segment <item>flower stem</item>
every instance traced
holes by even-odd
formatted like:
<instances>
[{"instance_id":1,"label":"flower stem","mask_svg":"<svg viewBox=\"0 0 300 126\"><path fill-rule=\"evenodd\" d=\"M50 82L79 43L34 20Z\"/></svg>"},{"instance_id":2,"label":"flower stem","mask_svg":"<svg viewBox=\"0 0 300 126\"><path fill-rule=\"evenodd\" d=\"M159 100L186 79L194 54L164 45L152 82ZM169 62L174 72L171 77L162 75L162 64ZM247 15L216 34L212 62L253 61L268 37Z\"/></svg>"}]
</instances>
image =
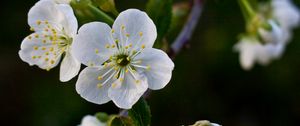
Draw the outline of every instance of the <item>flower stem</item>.
<instances>
[{"instance_id":1,"label":"flower stem","mask_svg":"<svg viewBox=\"0 0 300 126\"><path fill-rule=\"evenodd\" d=\"M243 13L243 15L246 21L248 21L248 20L253 18L255 16L255 12L253 8L249 2L248 0L239 0L239 4L241 9Z\"/></svg>"},{"instance_id":2,"label":"flower stem","mask_svg":"<svg viewBox=\"0 0 300 126\"><path fill-rule=\"evenodd\" d=\"M171 46L171 49L168 54L171 58L175 58L175 57L188 42L190 40L193 33L199 20L200 16L202 12L202 10L203 0L193 0L193 6L188 18L188 19L184 26L182 30Z\"/></svg>"},{"instance_id":3,"label":"flower stem","mask_svg":"<svg viewBox=\"0 0 300 126\"><path fill-rule=\"evenodd\" d=\"M98 8L91 4L88 4L89 9L101 20L109 24L110 25L112 25L114 21L111 17L102 11Z\"/></svg>"}]
</instances>

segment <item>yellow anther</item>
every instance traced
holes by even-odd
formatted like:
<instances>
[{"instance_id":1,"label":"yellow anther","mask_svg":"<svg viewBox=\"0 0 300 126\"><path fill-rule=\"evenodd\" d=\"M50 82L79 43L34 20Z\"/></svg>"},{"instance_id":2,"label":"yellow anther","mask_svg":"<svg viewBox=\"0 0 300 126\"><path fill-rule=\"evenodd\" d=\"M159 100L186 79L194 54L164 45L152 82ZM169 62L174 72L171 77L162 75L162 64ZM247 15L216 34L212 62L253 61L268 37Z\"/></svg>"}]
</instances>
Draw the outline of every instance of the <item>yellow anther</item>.
<instances>
[{"instance_id":1,"label":"yellow anther","mask_svg":"<svg viewBox=\"0 0 300 126\"><path fill-rule=\"evenodd\" d=\"M54 41L53 40L52 45L56 45L58 43Z\"/></svg>"},{"instance_id":2,"label":"yellow anther","mask_svg":"<svg viewBox=\"0 0 300 126\"><path fill-rule=\"evenodd\" d=\"M131 44L130 42L129 47L132 47L132 43Z\"/></svg>"},{"instance_id":3,"label":"yellow anther","mask_svg":"<svg viewBox=\"0 0 300 126\"><path fill-rule=\"evenodd\" d=\"M66 48L67 47L63 47L62 49L61 47L61 52L64 52Z\"/></svg>"},{"instance_id":4,"label":"yellow anther","mask_svg":"<svg viewBox=\"0 0 300 126\"><path fill-rule=\"evenodd\" d=\"M46 71L50 71L51 68L46 68Z\"/></svg>"},{"instance_id":5,"label":"yellow anther","mask_svg":"<svg viewBox=\"0 0 300 126\"><path fill-rule=\"evenodd\" d=\"M124 78L120 78L120 82L123 82L124 80Z\"/></svg>"},{"instance_id":6,"label":"yellow anther","mask_svg":"<svg viewBox=\"0 0 300 126\"><path fill-rule=\"evenodd\" d=\"M36 30L32 27L31 26L30 31L34 31Z\"/></svg>"},{"instance_id":7,"label":"yellow anther","mask_svg":"<svg viewBox=\"0 0 300 126\"><path fill-rule=\"evenodd\" d=\"M36 56L32 56L32 59L36 59Z\"/></svg>"},{"instance_id":8,"label":"yellow anther","mask_svg":"<svg viewBox=\"0 0 300 126\"><path fill-rule=\"evenodd\" d=\"M113 58L113 56L110 56L109 59L112 60Z\"/></svg>"},{"instance_id":9,"label":"yellow anther","mask_svg":"<svg viewBox=\"0 0 300 126\"><path fill-rule=\"evenodd\" d=\"M116 31L113 29L112 28L111 33L114 33Z\"/></svg>"},{"instance_id":10,"label":"yellow anther","mask_svg":"<svg viewBox=\"0 0 300 126\"><path fill-rule=\"evenodd\" d=\"M48 50L52 52L53 50L54 52L54 48L52 47Z\"/></svg>"},{"instance_id":11,"label":"yellow anther","mask_svg":"<svg viewBox=\"0 0 300 126\"><path fill-rule=\"evenodd\" d=\"M49 58L45 58L45 61L49 61Z\"/></svg>"},{"instance_id":12,"label":"yellow anther","mask_svg":"<svg viewBox=\"0 0 300 126\"><path fill-rule=\"evenodd\" d=\"M50 23L46 20L45 19L45 24L49 24Z\"/></svg>"},{"instance_id":13,"label":"yellow anther","mask_svg":"<svg viewBox=\"0 0 300 126\"><path fill-rule=\"evenodd\" d=\"M130 61L130 58L129 57L125 58L128 60L126 61Z\"/></svg>"},{"instance_id":14,"label":"yellow anther","mask_svg":"<svg viewBox=\"0 0 300 126\"><path fill-rule=\"evenodd\" d=\"M118 76L117 74L113 76L115 77L113 78L116 78L117 80Z\"/></svg>"},{"instance_id":15,"label":"yellow anther","mask_svg":"<svg viewBox=\"0 0 300 126\"><path fill-rule=\"evenodd\" d=\"M136 80L135 83L138 84L140 83L140 80Z\"/></svg>"},{"instance_id":16,"label":"yellow anther","mask_svg":"<svg viewBox=\"0 0 300 126\"><path fill-rule=\"evenodd\" d=\"M33 38L30 36L28 36L28 39L31 40Z\"/></svg>"},{"instance_id":17,"label":"yellow anther","mask_svg":"<svg viewBox=\"0 0 300 126\"><path fill-rule=\"evenodd\" d=\"M147 65L146 70L150 70L151 66L150 68L150 65Z\"/></svg>"},{"instance_id":18,"label":"yellow anther","mask_svg":"<svg viewBox=\"0 0 300 126\"><path fill-rule=\"evenodd\" d=\"M103 84L99 83L97 84L97 88L102 88L103 86Z\"/></svg>"},{"instance_id":19,"label":"yellow anther","mask_svg":"<svg viewBox=\"0 0 300 126\"><path fill-rule=\"evenodd\" d=\"M106 44L105 48L108 48L106 49L110 48L110 45L109 44Z\"/></svg>"},{"instance_id":20,"label":"yellow anther","mask_svg":"<svg viewBox=\"0 0 300 126\"><path fill-rule=\"evenodd\" d=\"M125 73L128 73L130 71L127 69L126 68Z\"/></svg>"},{"instance_id":21,"label":"yellow anther","mask_svg":"<svg viewBox=\"0 0 300 126\"><path fill-rule=\"evenodd\" d=\"M39 35L37 34L33 35L36 37L34 38L39 38Z\"/></svg>"},{"instance_id":22,"label":"yellow anther","mask_svg":"<svg viewBox=\"0 0 300 126\"><path fill-rule=\"evenodd\" d=\"M45 38L49 37L47 36L49 35L44 35Z\"/></svg>"},{"instance_id":23,"label":"yellow anther","mask_svg":"<svg viewBox=\"0 0 300 126\"><path fill-rule=\"evenodd\" d=\"M125 45L125 49L128 49L130 47L126 46Z\"/></svg>"},{"instance_id":24,"label":"yellow anther","mask_svg":"<svg viewBox=\"0 0 300 126\"><path fill-rule=\"evenodd\" d=\"M139 32L139 36L143 36L143 32Z\"/></svg>"},{"instance_id":25,"label":"yellow anther","mask_svg":"<svg viewBox=\"0 0 300 126\"><path fill-rule=\"evenodd\" d=\"M45 28L44 31L48 32L50 30L47 28Z\"/></svg>"},{"instance_id":26,"label":"yellow anther","mask_svg":"<svg viewBox=\"0 0 300 126\"><path fill-rule=\"evenodd\" d=\"M116 66L114 68L115 70L119 70L117 69L120 67Z\"/></svg>"},{"instance_id":27,"label":"yellow anther","mask_svg":"<svg viewBox=\"0 0 300 126\"><path fill-rule=\"evenodd\" d=\"M50 63L53 64L56 62L53 60L51 60Z\"/></svg>"},{"instance_id":28,"label":"yellow anther","mask_svg":"<svg viewBox=\"0 0 300 126\"><path fill-rule=\"evenodd\" d=\"M46 52L45 55L49 55L49 52Z\"/></svg>"},{"instance_id":29,"label":"yellow anther","mask_svg":"<svg viewBox=\"0 0 300 126\"><path fill-rule=\"evenodd\" d=\"M56 56L58 54L55 52L52 54Z\"/></svg>"},{"instance_id":30,"label":"yellow anther","mask_svg":"<svg viewBox=\"0 0 300 126\"><path fill-rule=\"evenodd\" d=\"M144 43L141 47L143 50L145 47Z\"/></svg>"},{"instance_id":31,"label":"yellow anther","mask_svg":"<svg viewBox=\"0 0 300 126\"><path fill-rule=\"evenodd\" d=\"M33 46L34 50L38 50L38 46L34 46L34 48Z\"/></svg>"},{"instance_id":32,"label":"yellow anther","mask_svg":"<svg viewBox=\"0 0 300 126\"><path fill-rule=\"evenodd\" d=\"M115 83L114 83L112 84L112 88L114 88L118 85Z\"/></svg>"},{"instance_id":33,"label":"yellow anther","mask_svg":"<svg viewBox=\"0 0 300 126\"><path fill-rule=\"evenodd\" d=\"M40 58L39 59L43 56L39 56L36 58Z\"/></svg>"},{"instance_id":34,"label":"yellow anther","mask_svg":"<svg viewBox=\"0 0 300 126\"><path fill-rule=\"evenodd\" d=\"M97 78L98 80L102 80L104 78L102 76L98 76Z\"/></svg>"},{"instance_id":35,"label":"yellow anther","mask_svg":"<svg viewBox=\"0 0 300 126\"><path fill-rule=\"evenodd\" d=\"M45 45L46 41L46 40L42 40L42 41Z\"/></svg>"},{"instance_id":36,"label":"yellow anther","mask_svg":"<svg viewBox=\"0 0 300 126\"><path fill-rule=\"evenodd\" d=\"M124 24L123 26L122 24L121 29L124 30L125 28Z\"/></svg>"},{"instance_id":37,"label":"yellow anther","mask_svg":"<svg viewBox=\"0 0 300 126\"><path fill-rule=\"evenodd\" d=\"M98 54L99 52L99 50L97 49L95 49L95 53Z\"/></svg>"},{"instance_id":38,"label":"yellow anther","mask_svg":"<svg viewBox=\"0 0 300 126\"><path fill-rule=\"evenodd\" d=\"M37 25L40 25L42 23L40 22L42 21L38 20L36 21Z\"/></svg>"},{"instance_id":39,"label":"yellow anther","mask_svg":"<svg viewBox=\"0 0 300 126\"><path fill-rule=\"evenodd\" d=\"M117 43L120 41L117 39L114 41Z\"/></svg>"},{"instance_id":40,"label":"yellow anther","mask_svg":"<svg viewBox=\"0 0 300 126\"><path fill-rule=\"evenodd\" d=\"M42 50L46 50L46 48L44 47L42 47Z\"/></svg>"},{"instance_id":41,"label":"yellow anther","mask_svg":"<svg viewBox=\"0 0 300 126\"><path fill-rule=\"evenodd\" d=\"M110 47L115 48L115 45L114 44Z\"/></svg>"},{"instance_id":42,"label":"yellow anther","mask_svg":"<svg viewBox=\"0 0 300 126\"><path fill-rule=\"evenodd\" d=\"M129 35L127 32L126 37L130 37L130 33Z\"/></svg>"}]
</instances>

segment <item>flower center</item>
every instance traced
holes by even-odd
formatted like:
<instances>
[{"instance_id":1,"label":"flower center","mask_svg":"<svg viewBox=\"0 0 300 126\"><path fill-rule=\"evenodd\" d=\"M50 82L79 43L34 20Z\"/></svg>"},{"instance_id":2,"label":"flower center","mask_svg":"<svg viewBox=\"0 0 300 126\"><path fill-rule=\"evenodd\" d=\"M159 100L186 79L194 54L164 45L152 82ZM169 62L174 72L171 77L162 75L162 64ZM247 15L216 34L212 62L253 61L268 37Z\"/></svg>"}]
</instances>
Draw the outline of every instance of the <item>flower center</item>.
<instances>
[{"instance_id":1,"label":"flower center","mask_svg":"<svg viewBox=\"0 0 300 126\"><path fill-rule=\"evenodd\" d=\"M117 55L116 57L116 61L118 65L123 67L128 65L130 62L129 56L124 54L120 54L122 55Z\"/></svg>"}]
</instances>

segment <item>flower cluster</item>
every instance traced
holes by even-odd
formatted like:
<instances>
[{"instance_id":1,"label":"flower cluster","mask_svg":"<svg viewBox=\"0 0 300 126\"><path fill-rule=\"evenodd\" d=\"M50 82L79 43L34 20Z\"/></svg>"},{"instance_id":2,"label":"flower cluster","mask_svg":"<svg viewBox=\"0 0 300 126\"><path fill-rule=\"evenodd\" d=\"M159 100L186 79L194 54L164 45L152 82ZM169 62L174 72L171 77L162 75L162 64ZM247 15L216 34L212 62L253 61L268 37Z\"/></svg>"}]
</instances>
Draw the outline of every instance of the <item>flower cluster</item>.
<instances>
[{"instance_id":1,"label":"flower cluster","mask_svg":"<svg viewBox=\"0 0 300 126\"><path fill-rule=\"evenodd\" d=\"M240 52L240 62L242 67L246 70L248 70L252 68L255 62L264 65L268 64L272 60L280 58L284 51L285 47L290 39L292 34L291 32L294 28L298 26L300 22L300 13L298 9L294 6L290 0L272 0L271 3L262 4L257 8L259 8L250 18L247 23L247 33L242 36L239 42L235 46L236 51Z\"/></svg>"},{"instance_id":2,"label":"flower cluster","mask_svg":"<svg viewBox=\"0 0 300 126\"><path fill-rule=\"evenodd\" d=\"M165 87L170 81L174 65L172 61L165 52L152 47L157 36L157 32L156 27L153 22L146 13L135 9L129 9L119 14L111 28L107 24L100 22L92 22L84 25L77 31L78 25L72 9L69 4L70 0L41 0L34 5L30 10L28 14L28 22L31 28L34 33L30 35L23 40L19 54L22 60L30 65L36 65L45 70L49 70L58 65L61 58L64 57L60 66L60 81L68 81L78 74L80 69L81 63L87 66L79 75L76 85L76 90L85 100L98 104L103 104L111 100L120 108L129 109L135 104L148 88L155 90Z\"/></svg>"}]
</instances>

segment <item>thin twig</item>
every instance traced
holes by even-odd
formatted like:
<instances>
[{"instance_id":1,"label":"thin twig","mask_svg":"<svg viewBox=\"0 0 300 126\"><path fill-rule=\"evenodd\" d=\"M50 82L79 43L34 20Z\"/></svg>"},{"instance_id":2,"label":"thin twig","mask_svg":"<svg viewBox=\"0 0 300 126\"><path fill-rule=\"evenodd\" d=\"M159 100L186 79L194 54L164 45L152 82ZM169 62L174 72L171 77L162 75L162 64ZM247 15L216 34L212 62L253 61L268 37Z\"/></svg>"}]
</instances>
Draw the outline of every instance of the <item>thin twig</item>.
<instances>
[{"instance_id":1,"label":"thin twig","mask_svg":"<svg viewBox=\"0 0 300 126\"><path fill-rule=\"evenodd\" d=\"M187 21L185 25L180 33L176 39L171 46L171 48L168 54L171 58L175 58L175 57L181 50L189 41L191 38L192 34L193 34L199 19L202 11L203 0L193 0L193 6L191 12Z\"/></svg>"},{"instance_id":2,"label":"thin twig","mask_svg":"<svg viewBox=\"0 0 300 126\"><path fill-rule=\"evenodd\" d=\"M175 57L185 45L189 42L197 24L202 11L203 0L192 0L193 4L193 6L188 19L179 35L176 39L171 46L171 48L168 54L173 60ZM120 117L121 116L126 116L128 115L128 111L123 109L119 112ZM143 96L144 98L148 98L150 96L151 92L151 90L147 90Z\"/></svg>"}]
</instances>

